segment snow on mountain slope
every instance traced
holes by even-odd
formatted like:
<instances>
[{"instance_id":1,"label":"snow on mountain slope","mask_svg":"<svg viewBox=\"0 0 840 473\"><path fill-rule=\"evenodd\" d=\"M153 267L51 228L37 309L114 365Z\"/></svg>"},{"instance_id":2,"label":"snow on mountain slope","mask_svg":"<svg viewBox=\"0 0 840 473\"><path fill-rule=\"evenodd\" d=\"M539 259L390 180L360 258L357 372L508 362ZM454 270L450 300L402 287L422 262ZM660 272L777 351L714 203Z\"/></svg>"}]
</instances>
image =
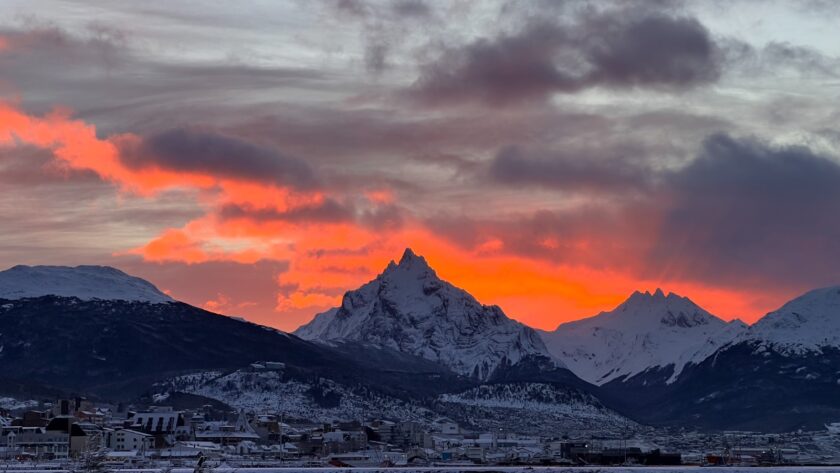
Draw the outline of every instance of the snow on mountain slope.
<instances>
[{"instance_id":1,"label":"snow on mountain slope","mask_svg":"<svg viewBox=\"0 0 840 473\"><path fill-rule=\"evenodd\" d=\"M251 411L282 412L285 417L316 422L330 422L334 420L356 420L369 417L390 418L419 421L425 418L435 418L434 414L424 408L359 387L348 387L327 379L306 382L298 379L287 378L282 371L255 371L251 369L241 369L231 372L209 371L192 373L174 378L155 386L156 398L165 401L171 394L182 393L198 395L217 400L235 408Z\"/></svg>"},{"instance_id":2,"label":"snow on mountain slope","mask_svg":"<svg viewBox=\"0 0 840 473\"><path fill-rule=\"evenodd\" d=\"M517 431L531 434L554 435L559 431L574 436L582 435L626 433L642 427L631 420L606 407L593 395L547 383L506 383L481 385L460 393L444 394L438 397L437 408L441 413L475 429L486 431L495 431L501 427L506 431Z\"/></svg>"},{"instance_id":3,"label":"snow on mountain slope","mask_svg":"<svg viewBox=\"0 0 840 473\"><path fill-rule=\"evenodd\" d=\"M131 276L115 268L104 266L78 266L74 267L58 266L30 266L18 265L0 273L0 299L12 300L50 295L65 297L74 297L84 300L120 300L158 303L173 302L173 299L163 293L150 283L140 278Z\"/></svg>"},{"instance_id":4,"label":"snow on mountain slope","mask_svg":"<svg viewBox=\"0 0 840 473\"><path fill-rule=\"evenodd\" d=\"M409 353L444 364L457 373L485 380L501 365L514 364L529 355L551 357L536 331L507 317L498 306L483 306L465 291L439 279L423 258L407 248L399 263L391 262L383 273L358 289L345 294L341 306L317 315L313 321L297 330L295 334L304 339L329 343L349 341L356 341Z\"/></svg>"},{"instance_id":5,"label":"snow on mountain slope","mask_svg":"<svg viewBox=\"0 0 840 473\"><path fill-rule=\"evenodd\" d=\"M770 346L780 353L801 355L810 352L821 352L821 348L830 347L840 348L840 285L810 291L788 302L777 310L769 313L755 323L744 337L747 341L757 341Z\"/></svg>"},{"instance_id":6,"label":"snow on mountain slope","mask_svg":"<svg viewBox=\"0 0 840 473\"><path fill-rule=\"evenodd\" d=\"M591 394L547 383L522 383L481 385L462 392L439 395L432 403L397 399L361 386L348 386L323 378L303 379L292 377L282 371L245 368L229 372L214 370L196 372L176 377L154 385L152 397L165 404L172 395L181 393L204 396L247 411L282 412L285 418L322 422L376 418L418 422L427 426L442 416L453 419L464 427L486 431L496 431L502 427L507 432L550 435L562 432L577 436L626 434L640 428L638 424L606 407Z\"/></svg>"},{"instance_id":7,"label":"snow on mountain slope","mask_svg":"<svg viewBox=\"0 0 840 473\"><path fill-rule=\"evenodd\" d=\"M666 382L673 382L687 364L701 361L740 335L747 326L739 321L727 323L704 310L687 298L671 293L666 296L659 288L654 294L636 292L614 310L601 313L593 317L563 324L554 331L540 333L551 354L564 363L579 377L594 384L601 385L620 378L627 379L651 369L665 369L670 365L674 366Z\"/></svg>"}]
</instances>

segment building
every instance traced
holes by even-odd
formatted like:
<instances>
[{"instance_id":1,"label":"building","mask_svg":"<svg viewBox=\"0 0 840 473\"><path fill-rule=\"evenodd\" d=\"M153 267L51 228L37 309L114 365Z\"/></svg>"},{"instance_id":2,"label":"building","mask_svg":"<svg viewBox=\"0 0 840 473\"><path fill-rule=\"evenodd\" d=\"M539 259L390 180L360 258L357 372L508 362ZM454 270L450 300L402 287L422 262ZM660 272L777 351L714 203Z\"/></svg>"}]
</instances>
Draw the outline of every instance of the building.
<instances>
[{"instance_id":1,"label":"building","mask_svg":"<svg viewBox=\"0 0 840 473\"><path fill-rule=\"evenodd\" d=\"M23 413L20 418L12 424L24 427L46 427L49 422L50 417L49 415L49 411L30 410Z\"/></svg>"},{"instance_id":2,"label":"building","mask_svg":"<svg viewBox=\"0 0 840 473\"><path fill-rule=\"evenodd\" d=\"M226 422L208 422L204 424L195 431L195 440L201 442L213 442L222 445L238 445L244 441L257 442L260 440L260 436L249 423L244 413L240 411L238 418L233 424Z\"/></svg>"},{"instance_id":3,"label":"building","mask_svg":"<svg viewBox=\"0 0 840 473\"><path fill-rule=\"evenodd\" d=\"M6 457L17 456L29 456L40 459L67 458L69 453L70 437L67 432L49 431L44 427L32 427L13 426L0 429L0 449L4 452Z\"/></svg>"},{"instance_id":4,"label":"building","mask_svg":"<svg viewBox=\"0 0 840 473\"><path fill-rule=\"evenodd\" d=\"M138 431L129 429L107 429L104 433L105 444L111 451L134 451L145 452L154 449L155 440L153 435Z\"/></svg>"},{"instance_id":5,"label":"building","mask_svg":"<svg viewBox=\"0 0 840 473\"><path fill-rule=\"evenodd\" d=\"M461 430L459 425L450 419L446 418L439 418L434 421L433 426L433 430L442 434L449 435L457 435L461 433Z\"/></svg>"},{"instance_id":6,"label":"building","mask_svg":"<svg viewBox=\"0 0 840 473\"><path fill-rule=\"evenodd\" d=\"M368 441L367 434L363 431L350 431L334 430L336 431L326 432L323 435L323 447L325 455L345 453L365 449Z\"/></svg>"},{"instance_id":7,"label":"building","mask_svg":"<svg viewBox=\"0 0 840 473\"><path fill-rule=\"evenodd\" d=\"M187 424L183 412L178 411L174 411L170 408L162 408L146 412L129 413L129 417L126 422L125 428L149 434L153 436L155 440L154 444L156 448L162 448L174 445L178 440L189 440L191 436L190 428Z\"/></svg>"}]
</instances>

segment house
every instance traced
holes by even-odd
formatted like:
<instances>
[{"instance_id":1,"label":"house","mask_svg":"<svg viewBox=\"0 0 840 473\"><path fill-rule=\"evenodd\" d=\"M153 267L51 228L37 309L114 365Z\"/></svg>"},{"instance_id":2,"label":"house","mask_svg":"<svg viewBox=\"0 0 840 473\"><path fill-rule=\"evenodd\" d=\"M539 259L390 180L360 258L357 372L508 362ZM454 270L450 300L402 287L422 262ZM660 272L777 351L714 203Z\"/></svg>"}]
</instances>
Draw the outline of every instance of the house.
<instances>
[{"instance_id":1,"label":"house","mask_svg":"<svg viewBox=\"0 0 840 473\"><path fill-rule=\"evenodd\" d=\"M126 422L125 428L146 433L152 435L155 440L155 448L162 448L173 445L180 440L189 440L191 436L190 428L187 424L183 412L170 410L172 408L160 408L144 412L129 413L129 417Z\"/></svg>"},{"instance_id":2,"label":"house","mask_svg":"<svg viewBox=\"0 0 840 473\"><path fill-rule=\"evenodd\" d=\"M462 433L459 425L450 419L446 418L439 418L434 421L433 426L433 430L442 434L451 435L456 435Z\"/></svg>"},{"instance_id":3,"label":"house","mask_svg":"<svg viewBox=\"0 0 840 473\"><path fill-rule=\"evenodd\" d=\"M13 426L0 429L0 447L4 452L19 455L28 455L38 458L44 459L67 458L70 444L69 440L70 436L67 432L49 431L44 427L31 427Z\"/></svg>"},{"instance_id":4,"label":"house","mask_svg":"<svg viewBox=\"0 0 840 473\"><path fill-rule=\"evenodd\" d=\"M133 451L145 452L154 449L155 440L153 435L147 433L129 429L109 429L104 432L105 440L105 445L111 450L120 452Z\"/></svg>"},{"instance_id":5,"label":"house","mask_svg":"<svg viewBox=\"0 0 840 473\"><path fill-rule=\"evenodd\" d=\"M76 422L76 418L65 416L52 418L44 430L51 431L49 432L70 433L69 447L71 456L77 456L90 449L98 449L101 445L101 428L94 424Z\"/></svg>"},{"instance_id":6,"label":"house","mask_svg":"<svg viewBox=\"0 0 840 473\"><path fill-rule=\"evenodd\" d=\"M49 411L28 410L24 412L19 419L15 419L14 425L18 425L24 427L46 427L49 422Z\"/></svg>"},{"instance_id":7,"label":"house","mask_svg":"<svg viewBox=\"0 0 840 473\"><path fill-rule=\"evenodd\" d=\"M351 452L363 449L367 447L367 434L363 431L348 431L337 430L330 432L323 433L323 446L325 454L344 453Z\"/></svg>"},{"instance_id":8,"label":"house","mask_svg":"<svg viewBox=\"0 0 840 473\"><path fill-rule=\"evenodd\" d=\"M256 442L260 440L260 436L249 423L243 411L240 411L238 418L233 424L226 422L207 422L196 429L195 436L196 441L212 442L223 446L230 445L237 445L244 441Z\"/></svg>"}]
</instances>

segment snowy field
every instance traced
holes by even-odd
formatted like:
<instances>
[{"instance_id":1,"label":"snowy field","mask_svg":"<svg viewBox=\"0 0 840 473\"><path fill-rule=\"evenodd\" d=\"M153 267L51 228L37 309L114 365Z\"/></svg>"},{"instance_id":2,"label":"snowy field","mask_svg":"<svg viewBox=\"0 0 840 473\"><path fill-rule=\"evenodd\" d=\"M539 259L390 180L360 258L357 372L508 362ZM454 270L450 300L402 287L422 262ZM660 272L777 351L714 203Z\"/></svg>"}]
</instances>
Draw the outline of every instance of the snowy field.
<instances>
[{"instance_id":1,"label":"snowy field","mask_svg":"<svg viewBox=\"0 0 840 473\"><path fill-rule=\"evenodd\" d=\"M513 467L471 466L469 467L414 467L392 468L340 468L336 467L324 468L220 468L210 469L210 473L379 473L530 473L595 473L599 472L612 473L653 472L660 473L714 472L743 473L769 472L780 473L815 472L840 473L840 466L803 467L799 466L781 467L706 467L690 466L668 467L567 467ZM0 473L64 473L68 470L46 469L7 469L0 463ZM118 469L122 473L161 473L162 469ZM193 473L193 468L173 468L167 473Z\"/></svg>"}]
</instances>

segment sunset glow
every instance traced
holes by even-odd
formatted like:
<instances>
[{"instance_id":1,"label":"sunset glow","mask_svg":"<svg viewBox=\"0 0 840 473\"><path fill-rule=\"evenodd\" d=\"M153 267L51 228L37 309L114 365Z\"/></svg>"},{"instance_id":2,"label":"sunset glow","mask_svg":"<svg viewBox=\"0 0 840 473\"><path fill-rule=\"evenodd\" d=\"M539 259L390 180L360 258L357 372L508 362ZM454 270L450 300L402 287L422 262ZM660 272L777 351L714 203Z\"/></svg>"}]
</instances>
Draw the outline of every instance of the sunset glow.
<instances>
[{"instance_id":1,"label":"sunset glow","mask_svg":"<svg viewBox=\"0 0 840 473\"><path fill-rule=\"evenodd\" d=\"M599 21L622 29L620 6L552 12L544 25L526 8L511 8L506 29L496 25L494 8L442 2L412 16L380 5L356 11L337 1L286 5L223 28L206 19L228 17L230 5L204 5L201 12L150 12L125 4L91 24L46 0L38 17L24 21L8 13L0 26L0 213L4 223L1 264L109 264L146 278L174 297L205 308L291 331L317 314L341 303L343 293L371 280L407 247L424 256L440 276L530 326L546 329L613 308L634 291L661 288L688 297L719 317L751 322L803 290L840 283L840 143L836 123L837 46L794 35L765 40L765 25L741 30L702 2L656 14L656 22L681 24L702 47L694 51L633 51L633 37L623 37L626 55L639 53L640 71L576 39ZM585 66L571 72L554 70L544 54L575 58ZM821 19L797 10L792 17L822 25ZM11 1L0 10L17 13L26 2ZM767 10L766 24L782 21L776 8ZM299 29L304 20L321 25L317 31ZM787 75L800 79L794 84L769 79ZM148 15L163 17L159 26L148 26Z\"/></svg>"}]
</instances>

